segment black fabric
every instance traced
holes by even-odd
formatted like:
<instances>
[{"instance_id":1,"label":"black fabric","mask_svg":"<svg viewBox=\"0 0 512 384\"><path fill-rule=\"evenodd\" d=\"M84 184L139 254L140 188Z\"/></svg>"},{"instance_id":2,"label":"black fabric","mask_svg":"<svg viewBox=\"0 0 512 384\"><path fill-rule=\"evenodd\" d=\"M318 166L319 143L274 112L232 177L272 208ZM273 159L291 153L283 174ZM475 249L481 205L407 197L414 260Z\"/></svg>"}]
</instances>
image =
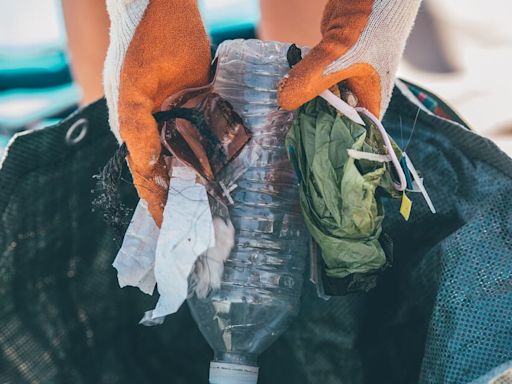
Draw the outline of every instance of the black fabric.
<instances>
[{"instance_id":1,"label":"black fabric","mask_svg":"<svg viewBox=\"0 0 512 384\"><path fill-rule=\"evenodd\" d=\"M461 126L454 125L420 111L408 153L418 169L423 171L425 183L438 210L433 216L420 195L413 195L413 214L407 224L398 213L399 202L387 200L384 230L394 239L394 266L384 273L377 287L368 294L332 298L326 302L316 299L313 287L306 286L301 313L290 331L262 359L263 372L273 375L280 373L279 380L285 381L292 375L290 382L349 383L467 383L500 364L512 359L512 296L511 209L510 198L512 190L511 161L493 143L474 134ZM417 108L395 90L384 124L395 139L411 135ZM285 355L289 351L294 351L289 361L275 359L276 354ZM278 369L289 364L291 369Z\"/></svg>"},{"instance_id":2,"label":"black fabric","mask_svg":"<svg viewBox=\"0 0 512 384\"><path fill-rule=\"evenodd\" d=\"M512 246L511 223L512 161L493 144L464 128L421 112L407 152L421 172L439 214L431 215L420 195L413 195L413 214L407 224L398 213L398 202L387 201L384 228L394 242L394 262L371 291L323 301L316 296L315 286L305 283L300 315L287 332L260 357L260 383L469 383L512 358ZM103 99L76 113L58 125L22 135L12 144L0 174L0 383L206 383L211 352L185 306L161 326L148 328L137 325L142 313L153 306L155 300L129 288L119 289L112 263L118 247L100 212L91 211L95 175L118 148L108 129L107 112ZM395 139L411 135L417 108L396 89L384 123ZM66 133L73 123L85 117L90 125L85 138L76 145L66 144ZM134 207L136 195L129 183L123 183L123 198L128 207Z\"/></svg>"},{"instance_id":3,"label":"black fabric","mask_svg":"<svg viewBox=\"0 0 512 384\"><path fill-rule=\"evenodd\" d=\"M133 289L119 289L115 272L111 265L119 244L99 211L92 212L95 184L94 177L117 149L117 144L108 127L105 101L101 100L71 116L59 125L20 136L10 148L8 157L0 170L0 324L0 383L91 383L178 383L207 382L207 368L212 353L192 321L186 306L170 321L158 328L147 328L137 325L142 313L153 305L150 298ZM73 123L83 118L88 120L88 133L80 143L71 146L66 143L66 133ZM137 196L130 184L123 182L125 203L133 209ZM192 360L194 365L186 364Z\"/></svg>"},{"instance_id":4,"label":"black fabric","mask_svg":"<svg viewBox=\"0 0 512 384\"><path fill-rule=\"evenodd\" d=\"M98 195L92 202L92 207L102 210L104 219L110 226L114 233L115 239L121 242L133 215L133 210L126 207L123 201L123 197L121 191L121 183L127 180L122 176L126 176L125 167L128 150L125 142L115 152L113 156L94 178L97 180L94 192Z\"/></svg>"}]
</instances>

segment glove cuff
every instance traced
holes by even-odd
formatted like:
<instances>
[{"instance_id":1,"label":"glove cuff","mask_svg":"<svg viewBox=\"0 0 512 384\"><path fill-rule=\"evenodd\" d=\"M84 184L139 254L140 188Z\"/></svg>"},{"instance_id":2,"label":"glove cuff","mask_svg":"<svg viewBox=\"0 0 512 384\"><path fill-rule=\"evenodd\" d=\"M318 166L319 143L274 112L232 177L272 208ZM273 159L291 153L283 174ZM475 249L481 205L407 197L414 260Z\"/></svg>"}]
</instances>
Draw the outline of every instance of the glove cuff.
<instances>
[{"instance_id":1,"label":"glove cuff","mask_svg":"<svg viewBox=\"0 0 512 384\"><path fill-rule=\"evenodd\" d=\"M107 53L104 69L104 89L109 111L109 121L111 130L121 145L122 141L119 132L119 126L118 107L120 80L120 75L127 51L131 41L149 3L149 0L107 0L107 8L111 22L110 31L110 44Z\"/></svg>"},{"instance_id":2,"label":"glove cuff","mask_svg":"<svg viewBox=\"0 0 512 384\"><path fill-rule=\"evenodd\" d=\"M324 75L330 75L347 69L356 64L370 64L380 76L381 88L381 100L380 117L381 119L389 103L398 65L403 53L407 39L414 23L420 4L422 0L375 0L368 22L356 44L341 57L329 65L324 71Z\"/></svg>"}]
</instances>

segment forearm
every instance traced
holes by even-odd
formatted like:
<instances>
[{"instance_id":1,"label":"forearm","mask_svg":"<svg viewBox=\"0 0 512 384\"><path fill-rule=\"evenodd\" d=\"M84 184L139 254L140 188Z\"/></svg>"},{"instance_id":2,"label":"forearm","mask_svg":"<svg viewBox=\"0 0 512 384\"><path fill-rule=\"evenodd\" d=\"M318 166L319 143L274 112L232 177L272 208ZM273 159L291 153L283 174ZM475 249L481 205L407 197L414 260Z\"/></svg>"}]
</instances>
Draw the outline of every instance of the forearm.
<instances>
[{"instance_id":1,"label":"forearm","mask_svg":"<svg viewBox=\"0 0 512 384\"><path fill-rule=\"evenodd\" d=\"M108 34L109 26L109 21L106 9L105 0L62 0L62 4L67 32L68 45L71 61L72 70L75 80L80 86L83 92L82 103L90 103L103 95L103 87L102 82L103 66L108 46L109 38Z\"/></svg>"},{"instance_id":2,"label":"forearm","mask_svg":"<svg viewBox=\"0 0 512 384\"><path fill-rule=\"evenodd\" d=\"M297 43L297 44L311 47L318 43L321 39L320 24L322 16L327 0L260 0L261 14L261 21L258 30L259 39L268 40Z\"/></svg>"}]
</instances>

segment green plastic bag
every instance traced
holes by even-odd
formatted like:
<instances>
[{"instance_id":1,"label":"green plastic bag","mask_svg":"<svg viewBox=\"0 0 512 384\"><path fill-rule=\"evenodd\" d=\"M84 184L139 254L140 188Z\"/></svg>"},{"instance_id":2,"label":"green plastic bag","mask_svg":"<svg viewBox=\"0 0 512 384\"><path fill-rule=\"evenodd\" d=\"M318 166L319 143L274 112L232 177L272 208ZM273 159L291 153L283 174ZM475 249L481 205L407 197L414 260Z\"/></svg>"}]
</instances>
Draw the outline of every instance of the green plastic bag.
<instances>
[{"instance_id":1,"label":"green plastic bag","mask_svg":"<svg viewBox=\"0 0 512 384\"><path fill-rule=\"evenodd\" d=\"M316 98L299 109L298 114L286 138L286 145L289 155L300 180L300 202L304 217L312 236L321 248L327 276L333 278L344 278L350 275L374 272L384 267L386 263L386 255L379 241L381 235L384 212L379 196L384 192L396 197L396 192L393 187L388 163L368 160L356 160L349 156L348 149L378 154L386 154L386 149L381 135L377 128L369 119L365 120L367 128L355 123L338 113L321 98ZM399 159L402 153L397 145L392 142L396 153Z\"/></svg>"}]
</instances>

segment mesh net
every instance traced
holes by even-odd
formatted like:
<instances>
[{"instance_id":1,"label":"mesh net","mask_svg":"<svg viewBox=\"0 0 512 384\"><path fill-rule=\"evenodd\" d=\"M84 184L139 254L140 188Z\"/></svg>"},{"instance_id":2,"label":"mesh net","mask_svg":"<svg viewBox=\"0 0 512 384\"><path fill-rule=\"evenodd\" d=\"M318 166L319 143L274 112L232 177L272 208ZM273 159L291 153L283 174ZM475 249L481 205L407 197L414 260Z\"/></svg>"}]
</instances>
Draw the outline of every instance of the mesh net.
<instances>
[{"instance_id":1,"label":"mesh net","mask_svg":"<svg viewBox=\"0 0 512 384\"><path fill-rule=\"evenodd\" d=\"M493 144L462 127L420 111L413 131L418 108L396 89L384 123L395 140L412 136L407 152L417 168L423 171L426 185L439 213L432 216L420 195L413 195L413 213L408 224L400 218L398 202L385 201L387 215L383 228L394 240L394 266L383 274L376 288L368 293L331 298L328 302L318 298L314 287L306 282L300 315L287 332L260 357L260 383L468 383L512 359L512 201L512 161ZM59 125L17 137L0 172L0 383L206 383L211 352L185 306L161 326L150 328L137 326L142 312L154 306L154 298L144 296L134 289L119 289L112 264L118 245L100 212L92 211L94 177L116 150L115 140L109 132L104 101L99 101L69 117ZM65 141L68 129L81 118L89 124L85 137L75 145ZM135 206L136 196L128 181L123 184L123 200L128 207ZM498 380L498 373L485 381Z\"/></svg>"}]
</instances>

